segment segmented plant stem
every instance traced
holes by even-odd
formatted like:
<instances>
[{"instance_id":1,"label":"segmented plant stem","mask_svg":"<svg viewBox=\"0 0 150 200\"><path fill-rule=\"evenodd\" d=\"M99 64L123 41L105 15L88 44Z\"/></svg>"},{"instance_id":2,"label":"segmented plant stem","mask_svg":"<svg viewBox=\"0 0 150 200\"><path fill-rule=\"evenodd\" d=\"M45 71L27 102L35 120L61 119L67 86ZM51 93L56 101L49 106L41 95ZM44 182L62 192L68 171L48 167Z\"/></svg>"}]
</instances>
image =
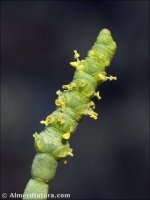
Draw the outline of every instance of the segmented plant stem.
<instances>
[{"instance_id":1,"label":"segmented plant stem","mask_svg":"<svg viewBox=\"0 0 150 200\"><path fill-rule=\"evenodd\" d=\"M69 63L76 69L73 79L68 85L62 85L63 91L59 90L57 93L58 97L55 101L56 106L56 110L48 116L43 120L41 122L45 127L41 133L35 133L34 135L36 154L32 164L31 173L32 177L29 181L25 189L24 194L24 200L29 199L39 199L43 200L47 199L48 187L48 183L52 180L55 175L58 161L63 160L66 164L66 157L73 156L72 148L70 148L69 141L71 135L76 129L79 122L83 117L85 115L89 115L92 119L97 119L98 115L94 110L96 105L91 100L94 96L101 100L100 94L96 90L98 86L107 80L116 80L117 78L113 76L106 76L106 70L109 65L114 54L116 49L116 44L113 40L110 31L107 29L103 29L99 34L95 43L92 48L88 53L87 57L83 60L79 60L80 54L74 49L74 58L77 60Z\"/></svg>"}]
</instances>

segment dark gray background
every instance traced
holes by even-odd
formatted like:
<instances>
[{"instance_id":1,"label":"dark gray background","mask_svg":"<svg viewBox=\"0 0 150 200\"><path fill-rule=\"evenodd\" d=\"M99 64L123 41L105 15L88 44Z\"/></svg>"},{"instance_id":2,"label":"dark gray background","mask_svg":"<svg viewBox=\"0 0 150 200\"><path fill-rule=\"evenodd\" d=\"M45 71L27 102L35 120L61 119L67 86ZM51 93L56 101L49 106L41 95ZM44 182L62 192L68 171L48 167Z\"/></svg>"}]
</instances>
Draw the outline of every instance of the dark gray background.
<instances>
[{"instance_id":1,"label":"dark gray background","mask_svg":"<svg viewBox=\"0 0 150 200\"><path fill-rule=\"evenodd\" d=\"M81 199L148 199L148 135L149 126L148 122L149 118L148 111L149 104L148 99L148 41L148 37L149 29L148 25L149 5L148 1L109 1L105 2L99 1L26 1L22 2L16 1L3 1L1 4L1 62L2 66L1 71L1 130L2 176L1 180L2 184L2 192L13 192L22 193L26 184L30 177L30 168L35 153L32 134L36 131L40 131L44 128L39 122L55 109L54 101L56 97L55 91L60 89L62 84L67 84L72 80L74 69L69 66L69 62L73 60L73 50L76 49L81 53L81 59L85 57L87 52L93 44L100 30L105 27L110 29L118 47L117 52L108 73L118 77L118 81L111 82L107 82L100 87L100 91L103 97L101 101L95 100L96 104L96 110L100 115L99 119L95 121L86 117L79 126L76 132L72 137L70 143L74 150L74 159L68 159L68 165L60 163L55 177L50 186L50 193L70 193L72 198Z\"/></svg>"}]
</instances>

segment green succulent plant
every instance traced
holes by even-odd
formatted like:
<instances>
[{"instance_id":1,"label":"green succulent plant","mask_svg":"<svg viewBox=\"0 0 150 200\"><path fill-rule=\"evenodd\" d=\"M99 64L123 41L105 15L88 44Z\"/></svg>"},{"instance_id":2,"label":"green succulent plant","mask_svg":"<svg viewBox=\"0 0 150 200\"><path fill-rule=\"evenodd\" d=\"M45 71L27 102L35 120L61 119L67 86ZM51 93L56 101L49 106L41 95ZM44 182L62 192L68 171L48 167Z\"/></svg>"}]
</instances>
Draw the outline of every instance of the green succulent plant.
<instances>
[{"instance_id":1,"label":"green succulent plant","mask_svg":"<svg viewBox=\"0 0 150 200\"><path fill-rule=\"evenodd\" d=\"M66 158L69 156L73 157L73 150L74 149L70 148L69 140L71 136L75 131L79 122L85 115L89 115L92 119L97 119L98 115L94 110L95 109L95 105L93 101L90 100L94 97L101 99L99 91L96 91L98 86L108 80L110 81L118 79L114 76L107 76L106 71L113 57L116 50L116 44L113 39L109 30L105 28L99 34L95 43L89 52L84 60L79 60L80 54L74 49L74 61L69 64L76 69L73 79L68 85L62 85L63 91L58 91L55 93L59 96L55 101L56 106L56 110L52 113L46 117L46 119L40 122L45 126L43 131L38 134L37 132L33 135L35 143L36 154L32 164L31 173L32 177L29 181L25 189L24 194L24 200L29 199L38 199L45 200L48 192L48 185L55 175L57 167L58 161L63 160L65 164L67 162ZM32 194L37 194L35 196Z\"/></svg>"}]
</instances>

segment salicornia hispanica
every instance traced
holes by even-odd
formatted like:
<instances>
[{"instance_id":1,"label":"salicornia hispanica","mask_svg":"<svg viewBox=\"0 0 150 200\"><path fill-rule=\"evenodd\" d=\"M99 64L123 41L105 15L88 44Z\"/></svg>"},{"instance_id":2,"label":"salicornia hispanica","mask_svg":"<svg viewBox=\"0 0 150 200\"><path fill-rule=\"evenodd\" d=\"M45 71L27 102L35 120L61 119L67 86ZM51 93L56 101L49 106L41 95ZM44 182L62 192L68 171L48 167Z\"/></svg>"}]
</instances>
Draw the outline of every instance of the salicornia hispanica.
<instances>
[{"instance_id":1,"label":"salicornia hispanica","mask_svg":"<svg viewBox=\"0 0 150 200\"><path fill-rule=\"evenodd\" d=\"M43 131L40 133L35 133L34 135L36 154L32 164L31 173L32 177L29 181L24 192L24 199L39 199L43 200L47 199L46 195L48 192L48 183L52 180L55 175L58 161L63 160L66 164L66 157L73 156L72 148L70 148L69 141L71 134L75 131L78 124L80 120L84 115L89 115L92 119L97 119L98 115L94 110L95 106L94 102L90 100L94 97L101 99L100 93L96 90L98 86L107 80L116 80L117 78L113 76L107 76L106 71L116 50L116 44L113 40L111 34L109 30L105 28L99 34L95 43L92 48L88 53L87 57L83 60L79 60L80 54L74 49L74 58L77 60L69 63L76 69L73 79L68 85L62 85L63 91L57 91L58 98L55 101L56 107L56 111L47 116L46 119L40 122L45 126Z\"/></svg>"}]
</instances>

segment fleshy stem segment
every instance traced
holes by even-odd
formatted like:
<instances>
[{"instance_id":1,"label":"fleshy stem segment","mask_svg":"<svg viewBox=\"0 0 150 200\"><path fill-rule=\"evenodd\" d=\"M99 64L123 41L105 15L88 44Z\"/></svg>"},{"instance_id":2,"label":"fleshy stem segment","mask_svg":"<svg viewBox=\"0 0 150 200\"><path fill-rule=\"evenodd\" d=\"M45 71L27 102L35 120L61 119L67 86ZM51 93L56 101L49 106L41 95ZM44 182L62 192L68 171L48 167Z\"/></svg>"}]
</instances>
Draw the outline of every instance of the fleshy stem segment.
<instances>
[{"instance_id":1,"label":"fleshy stem segment","mask_svg":"<svg viewBox=\"0 0 150 200\"><path fill-rule=\"evenodd\" d=\"M118 79L113 76L107 76L105 71L109 65L116 50L116 44L113 39L109 30L105 28L99 34L95 43L92 48L88 53L87 57L83 60L79 60L80 54L74 49L74 57L77 61L70 62L70 65L76 69L72 82L66 85L62 85L63 91L58 91L55 93L59 96L55 101L56 107L56 111L55 111L45 118L47 119L40 121L45 126L44 131L38 134L37 132L33 135L35 143L36 154L32 164L31 173L32 177L29 181L25 189L24 194L24 200L29 199L37 199L46 200L48 192L48 183L52 180L55 175L58 161L62 160L67 164L66 158L69 156L73 157L73 150L70 146L68 142L72 134L76 129L79 121L83 118L84 115L89 115L92 119L97 119L98 115L94 110L95 106L94 102L90 100L94 97L101 99L100 93L96 90L98 86L107 80L111 81Z\"/></svg>"}]
</instances>

